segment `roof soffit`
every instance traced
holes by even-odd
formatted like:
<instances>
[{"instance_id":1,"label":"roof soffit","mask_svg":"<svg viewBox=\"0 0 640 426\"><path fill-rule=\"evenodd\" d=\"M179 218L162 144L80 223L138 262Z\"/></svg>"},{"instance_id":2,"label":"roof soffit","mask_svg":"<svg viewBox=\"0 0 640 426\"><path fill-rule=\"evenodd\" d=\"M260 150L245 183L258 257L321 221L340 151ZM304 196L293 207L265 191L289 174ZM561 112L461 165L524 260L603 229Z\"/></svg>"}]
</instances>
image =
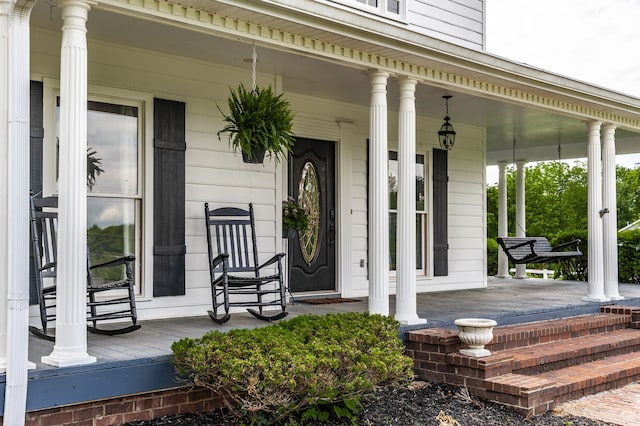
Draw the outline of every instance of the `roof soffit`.
<instances>
[{"instance_id":1,"label":"roof soffit","mask_svg":"<svg viewBox=\"0 0 640 426\"><path fill-rule=\"evenodd\" d=\"M380 20L365 17L320 2L303 2L305 9L295 8L286 0L277 3L264 1L194 0L145 2L141 0L103 0L96 7L181 26L230 38L246 40L308 56L318 57L362 69L380 69L398 76L409 76L423 83L452 89L474 95L522 105L536 106L542 109L581 118L612 123L626 129L640 131L640 99L611 91L482 52L466 48L415 33Z\"/></svg>"}]
</instances>

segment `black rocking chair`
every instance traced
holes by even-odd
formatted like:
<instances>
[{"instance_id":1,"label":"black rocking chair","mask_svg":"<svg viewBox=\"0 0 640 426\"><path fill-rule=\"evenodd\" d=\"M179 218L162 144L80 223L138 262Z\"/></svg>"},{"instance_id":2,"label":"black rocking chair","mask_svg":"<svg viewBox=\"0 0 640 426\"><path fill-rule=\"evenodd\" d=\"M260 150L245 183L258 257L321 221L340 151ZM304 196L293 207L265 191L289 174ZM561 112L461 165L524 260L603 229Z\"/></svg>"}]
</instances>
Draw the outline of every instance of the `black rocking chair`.
<instances>
[{"instance_id":1,"label":"black rocking chair","mask_svg":"<svg viewBox=\"0 0 640 426\"><path fill-rule=\"evenodd\" d=\"M230 319L229 311L230 307L257 307L259 311L247 309L256 318L267 321L274 321L285 317L286 300L282 261L285 253L278 253L262 264L258 263L253 205L249 203L249 210L229 207L210 210L207 202L205 205L205 210L210 276L213 304L213 310L207 311L214 322L222 324ZM263 308L276 307L280 311L272 315L263 314ZM211 234L215 234L215 253ZM231 301L230 296L236 296L237 300ZM241 273L244 275L232 275L232 273ZM275 268L275 273L268 268Z\"/></svg>"},{"instance_id":2,"label":"black rocking chair","mask_svg":"<svg viewBox=\"0 0 640 426\"><path fill-rule=\"evenodd\" d=\"M142 328L137 322L135 299L135 289L131 265L136 259L132 256L127 256L97 265L91 265L87 254L87 329L92 333L108 335L124 334ZM28 328L36 336L53 341L55 337L49 324L55 322L56 316L57 211L58 201L57 197L37 197L31 196L31 228L35 275L41 324L41 330L34 326ZM98 322L118 320L127 318L132 323L124 327L118 322L108 327L98 327ZM118 276L116 280L103 278L114 274ZM98 271L113 271L108 275Z\"/></svg>"}]
</instances>

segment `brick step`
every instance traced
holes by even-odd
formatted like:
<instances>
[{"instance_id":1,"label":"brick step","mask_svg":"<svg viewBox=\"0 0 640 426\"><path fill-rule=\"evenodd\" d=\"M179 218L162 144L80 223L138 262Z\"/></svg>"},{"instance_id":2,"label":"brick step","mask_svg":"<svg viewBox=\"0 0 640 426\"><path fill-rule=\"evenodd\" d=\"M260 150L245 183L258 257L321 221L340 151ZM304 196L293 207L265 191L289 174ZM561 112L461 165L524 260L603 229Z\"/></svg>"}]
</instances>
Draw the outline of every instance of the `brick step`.
<instances>
[{"instance_id":1,"label":"brick step","mask_svg":"<svg viewBox=\"0 0 640 426\"><path fill-rule=\"evenodd\" d=\"M418 377L438 383L448 383L466 387L471 395L503 404L526 414L539 415L551 409L555 404L623 386L640 380L640 307L632 307L608 305L601 307L601 313L589 315L494 328L494 340L486 347L492 351L491 356L476 358L461 354L460 350L463 346L458 337L458 331L449 329L423 329L408 332L406 336L407 352L414 358L414 370Z\"/></svg>"},{"instance_id":2,"label":"brick step","mask_svg":"<svg viewBox=\"0 0 640 426\"><path fill-rule=\"evenodd\" d=\"M539 374L538 378L551 380L556 382L558 391L555 402L559 403L623 386L640 380L640 356L636 353L628 353L579 365Z\"/></svg>"},{"instance_id":3,"label":"brick step","mask_svg":"<svg viewBox=\"0 0 640 426\"><path fill-rule=\"evenodd\" d=\"M496 352L496 355L509 355L513 357L512 364L514 373L531 375L585 363L617 355L640 351L640 330L627 328L616 330L606 333L583 336L570 339L539 344L527 347L514 348Z\"/></svg>"},{"instance_id":4,"label":"brick step","mask_svg":"<svg viewBox=\"0 0 640 426\"><path fill-rule=\"evenodd\" d=\"M535 415L542 414L550 409L556 404L624 386L640 380L640 358L637 353L629 353L543 373L533 376L511 373L484 380L484 389L475 389L474 394L488 400L500 403L520 412Z\"/></svg>"},{"instance_id":5,"label":"brick step","mask_svg":"<svg viewBox=\"0 0 640 426\"><path fill-rule=\"evenodd\" d=\"M496 327L493 332L494 338L492 342L485 347L492 351L500 351L513 348L530 346L545 343L564 340L582 336L604 333L630 327L631 314L623 313L602 313L552 320L542 321L502 327Z\"/></svg>"}]
</instances>

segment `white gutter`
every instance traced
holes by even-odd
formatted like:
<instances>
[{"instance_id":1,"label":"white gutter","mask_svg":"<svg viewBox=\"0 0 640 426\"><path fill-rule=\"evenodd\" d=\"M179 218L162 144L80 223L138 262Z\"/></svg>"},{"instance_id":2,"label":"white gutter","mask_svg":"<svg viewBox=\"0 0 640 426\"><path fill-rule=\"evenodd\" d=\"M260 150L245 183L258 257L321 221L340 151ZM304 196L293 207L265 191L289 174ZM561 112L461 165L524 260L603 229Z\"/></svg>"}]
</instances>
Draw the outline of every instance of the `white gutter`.
<instances>
[{"instance_id":1,"label":"white gutter","mask_svg":"<svg viewBox=\"0 0 640 426\"><path fill-rule=\"evenodd\" d=\"M7 235L8 224L6 207L8 194L7 193L8 171L7 154L8 126L8 40L9 15L13 6L11 0L0 0L0 208L0 235ZM0 373L5 373L7 365L7 322L8 318L7 299L7 277L5 273L7 269L7 247L6 240L2 239L0 243L0 276Z\"/></svg>"},{"instance_id":2,"label":"white gutter","mask_svg":"<svg viewBox=\"0 0 640 426\"><path fill-rule=\"evenodd\" d=\"M7 362L5 400L3 421L6 426L23 426L25 421L28 374L29 270L29 193L30 159L29 155L30 135L30 92L29 59L30 55L29 18L36 1L28 0L13 5L10 9L8 31L8 97L8 141L7 158L8 162L7 175L7 213L6 217L7 235L7 321Z\"/></svg>"}]
</instances>

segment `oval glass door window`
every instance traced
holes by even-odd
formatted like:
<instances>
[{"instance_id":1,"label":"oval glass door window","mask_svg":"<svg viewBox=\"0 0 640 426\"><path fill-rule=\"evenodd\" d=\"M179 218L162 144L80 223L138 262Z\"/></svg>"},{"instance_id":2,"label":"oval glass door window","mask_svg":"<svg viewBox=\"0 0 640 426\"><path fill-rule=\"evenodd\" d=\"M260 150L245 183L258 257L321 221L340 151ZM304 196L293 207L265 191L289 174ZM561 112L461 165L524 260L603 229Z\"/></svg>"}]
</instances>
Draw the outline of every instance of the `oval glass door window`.
<instances>
[{"instance_id":1,"label":"oval glass door window","mask_svg":"<svg viewBox=\"0 0 640 426\"><path fill-rule=\"evenodd\" d=\"M303 168L299 184L298 201L309 213L309 225L306 231L299 234L299 240L303 258L308 265L311 265L317 254L319 245L320 225L320 190L317 172L315 168L311 162L306 162Z\"/></svg>"}]
</instances>

